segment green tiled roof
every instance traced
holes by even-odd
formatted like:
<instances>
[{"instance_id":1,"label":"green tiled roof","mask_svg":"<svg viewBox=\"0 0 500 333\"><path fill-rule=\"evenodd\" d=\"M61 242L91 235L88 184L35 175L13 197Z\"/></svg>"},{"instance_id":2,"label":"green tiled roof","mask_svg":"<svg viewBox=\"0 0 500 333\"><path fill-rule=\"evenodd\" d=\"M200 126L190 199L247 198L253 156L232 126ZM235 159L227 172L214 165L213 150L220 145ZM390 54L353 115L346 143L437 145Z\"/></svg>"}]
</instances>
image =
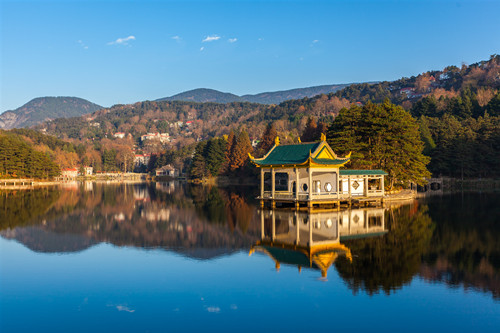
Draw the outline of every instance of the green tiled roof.
<instances>
[{"instance_id":1,"label":"green tiled roof","mask_svg":"<svg viewBox=\"0 0 500 333\"><path fill-rule=\"evenodd\" d=\"M320 164L329 165L337 165L345 163L347 159L337 159L333 160L327 159L322 159L312 158L313 162Z\"/></svg>"},{"instance_id":2,"label":"green tiled roof","mask_svg":"<svg viewBox=\"0 0 500 333\"><path fill-rule=\"evenodd\" d=\"M279 145L274 148L265 159L260 160L258 159L253 162L260 165L275 165L296 164L300 164L306 162L309 157L310 152L314 152L321 143L322 142L315 142L313 143L308 143L288 145Z\"/></svg>"},{"instance_id":3,"label":"green tiled roof","mask_svg":"<svg viewBox=\"0 0 500 333\"><path fill-rule=\"evenodd\" d=\"M311 263L310 262L308 257L303 253L299 251L296 251L285 249L269 246L262 246L273 258L281 263L285 264L289 264L298 265L305 267L309 267ZM317 269L317 267L313 262L313 267Z\"/></svg>"},{"instance_id":4,"label":"green tiled roof","mask_svg":"<svg viewBox=\"0 0 500 333\"><path fill-rule=\"evenodd\" d=\"M388 175L385 171L381 170L361 170L347 169L344 169L340 170L340 175Z\"/></svg>"}]
</instances>

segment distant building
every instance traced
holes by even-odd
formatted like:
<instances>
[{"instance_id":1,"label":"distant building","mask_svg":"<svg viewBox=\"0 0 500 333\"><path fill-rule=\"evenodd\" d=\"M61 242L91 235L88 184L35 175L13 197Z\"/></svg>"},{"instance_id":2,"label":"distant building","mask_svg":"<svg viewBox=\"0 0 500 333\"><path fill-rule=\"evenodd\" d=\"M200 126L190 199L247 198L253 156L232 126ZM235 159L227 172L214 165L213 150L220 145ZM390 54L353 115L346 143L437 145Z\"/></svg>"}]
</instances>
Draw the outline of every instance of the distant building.
<instances>
[{"instance_id":1,"label":"distant building","mask_svg":"<svg viewBox=\"0 0 500 333\"><path fill-rule=\"evenodd\" d=\"M181 121L176 121L178 122L170 123L169 126L171 128L182 128L184 123Z\"/></svg>"},{"instance_id":2,"label":"distant building","mask_svg":"<svg viewBox=\"0 0 500 333\"><path fill-rule=\"evenodd\" d=\"M91 176L93 173L93 167L89 166L86 166L82 169L84 169L84 171L83 175L86 176Z\"/></svg>"},{"instance_id":3,"label":"distant building","mask_svg":"<svg viewBox=\"0 0 500 333\"><path fill-rule=\"evenodd\" d=\"M176 177L179 175L178 172L172 165L169 164L157 169L155 173L156 173L156 176L161 176Z\"/></svg>"},{"instance_id":4,"label":"distant building","mask_svg":"<svg viewBox=\"0 0 500 333\"><path fill-rule=\"evenodd\" d=\"M444 73L441 73L439 77L440 80L445 80L450 78L450 76L448 72Z\"/></svg>"},{"instance_id":5,"label":"distant building","mask_svg":"<svg viewBox=\"0 0 500 333\"><path fill-rule=\"evenodd\" d=\"M76 168L64 168L66 169L62 169L61 174L62 177L69 178L76 178L78 175L78 169Z\"/></svg>"},{"instance_id":6,"label":"distant building","mask_svg":"<svg viewBox=\"0 0 500 333\"><path fill-rule=\"evenodd\" d=\"M125 137L126 133L122 132L118 132L112 135L116 138L124 139L123 138Z\"/></svg>"},{"instance_id":7,"label":"distant building","mask_svg":"<svg viewBox=\"0 0 500 333\"><path fill-rule=\"evenodd\" d=\"M170 137L168 133L161 133L155 132L157 133L148 133L144 135L141 136L141 141L150 140L158 140L162 143L170 142Z\"/></svg>"},{"instance_id":8,"label":"distant building","mask_svg":"<svg viewBox=\"0 0 500 333\"><path fill-rule=\"evenodd\" d=\"M137 167L139 167L143 165L147 165L149 162L150 158L150 154L138 154L134 155L134 165Z\"/></svg>"},{"instance_id":9,"label":"distant building","mask_svg":"<svg viewBox=\"0 0 500 333\"><path fill-rule=\"evenodd\" d=\"M411 98L418 97L418 94L415 93L415 88L411 87L407 87L402 89L398 92L402 95L406 95L407 98Z\"/></svg>"}]
</instances>

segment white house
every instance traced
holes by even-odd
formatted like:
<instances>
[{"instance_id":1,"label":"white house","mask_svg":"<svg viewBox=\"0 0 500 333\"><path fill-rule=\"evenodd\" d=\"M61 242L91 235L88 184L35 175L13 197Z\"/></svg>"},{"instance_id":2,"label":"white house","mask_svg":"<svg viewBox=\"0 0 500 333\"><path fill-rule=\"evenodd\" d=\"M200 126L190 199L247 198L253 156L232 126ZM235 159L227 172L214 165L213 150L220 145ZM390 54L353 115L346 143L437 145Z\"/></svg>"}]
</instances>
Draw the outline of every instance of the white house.
<instances>
[{"instance_id":1,"label":"white house","mask_svg":"<svg viewBox=\"0 0 500 333\"><path fill-rule=\"evenodd\" d=\"M175 169L172 165L168 164L156 170L156 176L163 176L172 177L176 177L179 175L178 170Z\"/></svg>"},{"instance_id":2,"label":"white house","mask_svg":"<svg viewBox=\"0 0 500 333\"><path fill-rule=\"evenodd\" d=\"M64 168L66 169L62 169L61 174L62 177L69 178L76 178L78 175L78 169L76 168Z\"/></svg>"}]
</instances>

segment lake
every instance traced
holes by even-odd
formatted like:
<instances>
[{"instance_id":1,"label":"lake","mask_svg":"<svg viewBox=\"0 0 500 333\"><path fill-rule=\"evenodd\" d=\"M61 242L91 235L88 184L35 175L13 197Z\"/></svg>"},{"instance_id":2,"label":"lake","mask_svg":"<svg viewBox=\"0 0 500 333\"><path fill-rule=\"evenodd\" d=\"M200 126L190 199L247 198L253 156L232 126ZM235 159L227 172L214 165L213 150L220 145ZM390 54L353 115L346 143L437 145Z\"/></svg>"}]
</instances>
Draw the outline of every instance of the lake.
<instances>
[{"instance_id":1,"label":"lake","mask_svg":"<svg viewBox=\"0 0 500 333\"><path fill-rule=\"evenodd\" d=\"M192 186L176 182L125 185L86 182L26 191L0 191L0 327L2 332L158 332L203 331L207 332L302 331L452 331L497 332L500 323L500 193L462 193L428 197L405 204L340 210L298 211L281 209L261 211L256 200L257 189L252 187L226 188Z\"/></svg>"}]
</instances>

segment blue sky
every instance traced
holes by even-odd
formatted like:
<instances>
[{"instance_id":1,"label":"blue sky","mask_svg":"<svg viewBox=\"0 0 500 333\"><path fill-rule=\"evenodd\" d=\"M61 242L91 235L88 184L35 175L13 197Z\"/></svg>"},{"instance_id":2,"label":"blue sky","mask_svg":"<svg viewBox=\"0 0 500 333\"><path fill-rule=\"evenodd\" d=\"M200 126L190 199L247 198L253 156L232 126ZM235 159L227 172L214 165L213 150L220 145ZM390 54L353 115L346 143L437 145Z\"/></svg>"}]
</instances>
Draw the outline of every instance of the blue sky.
<instances>
[{"instance_id":1,"label":"blue sky","mask_svg":"<svg viewBox=\"0 0 500 333\"><path fill-rule=\"evenodd\" d=\"M500 1L273 1L64 1L0 1L1 29L0 33L1 77L0 112L18 107L35 97L46 96L78 96L104 106L161 98L191 89L203 87L239 94L256 93L325 84L386 80L415 75L423 71L485 60L500 50Z\"/></svg>"}]
</instances>

